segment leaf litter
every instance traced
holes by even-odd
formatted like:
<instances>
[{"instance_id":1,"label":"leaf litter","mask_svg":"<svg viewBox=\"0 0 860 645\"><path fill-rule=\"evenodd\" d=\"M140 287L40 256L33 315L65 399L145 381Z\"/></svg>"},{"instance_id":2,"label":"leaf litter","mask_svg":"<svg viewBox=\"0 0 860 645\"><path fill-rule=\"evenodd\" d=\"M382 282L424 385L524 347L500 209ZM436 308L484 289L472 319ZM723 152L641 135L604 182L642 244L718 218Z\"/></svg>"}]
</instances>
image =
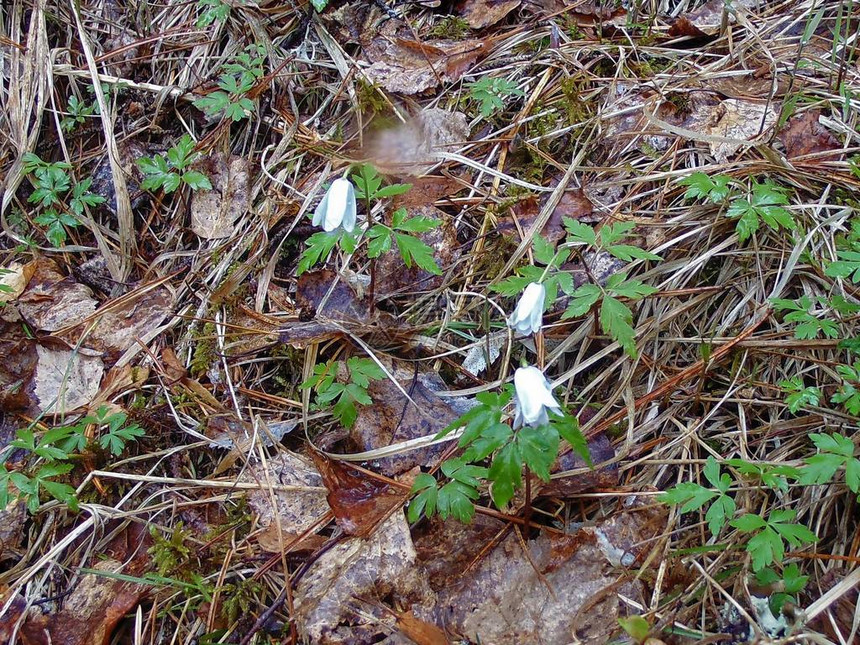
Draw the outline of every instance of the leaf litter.
<instances>
[{"instance_id":1,"label":"leaf litter","mask_svg":"<svg viewBox=\"0 0 860 645\"><path fill-rule=\"evenodd\" d=\"M835 642L852 642L855 576L840 564L857 558L852 456L818 451L809 433L839 433L851 445L855 321L853 191L858 185L852 138L859 79L850 40L857 20L836 4L679 2L669 5L465 0L411 3L316 2L263 7L208 1L165 6L146 19L117 5L4 5L0 40L10 82L0 101L4 185L0 257L0 403L4 488L0 638L5 642L191 642L610 642L638 625L637 642L745 642L778 629L821 632ZM437 517L406 523L411 483L458 454L457 439L427 445L484 394L499 392L521 360L539 361L560 400L578 414L595 468L570 450L516 493L505 514L495 510L482 480L471 525ZM413 189L358 207L358 222L390 223L395 209L441 222L420 236L442 271L438 275L407 265L395 250L370 263L365 247L336 247L318 266L298 276L295 268L313 230L309 216L329 182L364 162L374 163L385 185L410 183ZM541 339L510 339L504 318L514 303L489 288L532 262L539 271L569 273L572 287L611 288L621 271L654 287L656 294L628 303L638 356L632 361L612 346L595 310L561 321L569 293L548 304ZM711 537L712 513L658 502L657 492L709 481L713 456L730 479L734 519L789 510L819 535L815 548L790 542L771 572L753 571L750 536L728 528ZM300 386L321 362L342 364L356 356L385 367L347 429ZM632 221L629 243L663 258L626 263L603 250L582 249L556 268L534 259L539 242L522 238L537 226L552 250L569 247L564 217L597 229ZM167 152L188 134L213 190L145 190L138 160ZM52 216L32 196L46 187L24 166L25 152L68 173L69 191L86 180L97 199L75 211L62 187ZM231 74L240 79L246 47L258 45L264 68L249 91L226 97L231 116L201 113L190 103ZM787 468L821 458L838 466L827 481L755 479L755 468ZM801 302L796 311L839 333L837 338L796 338L788 313L768 311L772 298ZM20 448L23 429L44 441L100 409L121 425L84 423L79 434L35 452ZM15 498L45 471L48 485L76 490L83 512L37 487L36 514ZM114 456L98 439L134 423L145 432ZM695 199L677 181L701 172L718 190ZM788 384L813 405L794 415ZM104 115L87 86L99 72Z\"/></svg>"}]
</instances>

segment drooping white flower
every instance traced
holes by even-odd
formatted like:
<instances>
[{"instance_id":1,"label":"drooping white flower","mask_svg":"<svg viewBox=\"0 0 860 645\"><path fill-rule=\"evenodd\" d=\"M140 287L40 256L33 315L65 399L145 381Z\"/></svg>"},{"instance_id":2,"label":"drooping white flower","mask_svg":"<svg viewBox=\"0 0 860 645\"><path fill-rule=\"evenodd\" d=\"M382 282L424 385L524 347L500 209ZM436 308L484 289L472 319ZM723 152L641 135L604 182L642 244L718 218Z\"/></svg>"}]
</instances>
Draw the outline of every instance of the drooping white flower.
<instances>
[{"instance_id":1,"label":"drooping white flower","mask_svg":"<svg viewBox=\"0 0 860 645\"><path fill-rule=\"evenodd\" d=\"M539 283L530 283L525 289L508 321L509 326L521 334L533 334L539 332L542 326L542 318L546 293L544 285Z\"/></svg>"},{"instance_id":2,"label":"drooping white flower","mask_svg":"<svg viewBox=\"0 0 860 645\"><path fill-rule=\"evenodd\" d=\"M356 222L356 201L354 188L351 182L345 178L339 178L334 180L318 206L316 207L312 221L313 225L322 227L326 232L331 232L340 227L349 232L354 230Z\"/></svg>"},{"instance_id":3,"label":"drooping white flower","mask_svg":"<svg viewBox=\"0 0 860 645\"><path fill-rule=\"evenodd\" d=\"M553 396L551 387L549 382L538 368L531 366L518 368L515 373L514 380L516 399L516 410L514 422L514 429L523 425L540 426L548 422L547 409L561 416L562 412L559 404Z\"/></svg>"}]
</instances>

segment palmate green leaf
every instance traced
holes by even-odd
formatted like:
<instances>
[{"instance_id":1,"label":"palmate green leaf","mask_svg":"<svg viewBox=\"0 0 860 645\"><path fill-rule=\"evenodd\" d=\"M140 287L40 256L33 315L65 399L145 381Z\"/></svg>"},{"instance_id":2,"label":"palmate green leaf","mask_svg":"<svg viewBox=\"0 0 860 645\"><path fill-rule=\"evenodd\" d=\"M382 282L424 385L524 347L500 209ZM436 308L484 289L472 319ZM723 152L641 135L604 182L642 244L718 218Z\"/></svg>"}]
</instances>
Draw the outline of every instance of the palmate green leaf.
<instances>
[{"instance_id":1,"label":"palmate green leaf","mask_svg":"<svg viewBox=\"0 0 860 645\"><path fill-rule=\"evenodd\" d=\"M700 509L711 500L719 494L715 491L711 490L693 482L682 482L658 496L658 500L664 503L682 506L679 510L682 514L694 511Z\"/></svg>"},{"instance_id":2,"label":"palmate green leaf","mask_svg":"<svg viewBox=\"0 0 860 645\"><path fill-rule=\"evenodd\" d=\"M627 280L627 274L622 272L611 275L606 283L606 290L619 297L625 297L632 300L640 299L647 296L652 295L658 291L656 288L636 280Z\"/></svg>"},{"instance_id":3,"label":"palmate green leaf","mask_svg":"<svg viewBox=\"0 0 860 645\"><path fill-rule=\"evenodd\" d=\"M830 400L834 403L839 403L843 404L847 411L854 416L860 415L860 393L854 385L850 383L846 383L839 387L837 392L833 394Z\"/></svg>"},{"instance_id":4,"label":"palmate green leaf","mask_svg":"<svg viewBox=\"0 0 860 645\"><path fill-rule=\"evenodd\" d=\"M590 226L566 216L563 218L564 226L569 234L567 241L569 243L577 243L589 246L595 246L597 243L597 234L592 226Z\"/></svg>"},{"instance_id":5,"label":"palmate green leaf","mask_svg":"<svg viewBox=\"0 0 860 645\"><path fill-rule=\"evenodd\" d=\"M386 253L391 249L391 240L392 230L386 226L381 224L377 224L368 230L367 235L369 240L367 252L369 258L377 258Z\"/></svg>"},{"instance_id":6,"label":"palmate green leaf","mask_svg":"<svg viewBox=\"0 0 860 645\"><path fill-rule=\"evenodd\" d=\"M307 247L300 257L297 268L297 277L317 264L325 260L338 242L341 236L339 232L317 232L310 237L306 242Z\"/></svg>"},{"instance_id":7,"label":"palmate green leaf","mask_svg":"<svg viewBox=\"0 0 860 645\"><path fill-rule=\"evenodd\" d=\"M517 296L523 292L527 285L534 281L529 276L517 275L515 276L510 276L504 280L496 284L490 286L490 289L505 296L512 297Z\"/></svg>"},{"instance_id":8,"label":"palmate green leaf","mask_svg":"<svg viewBox=\"0 0 860 645\"><path fill-rule=\"evenodd\" d=\"M734 498L724 494L718 496L713 502L706 513L705 518L712 536L716 538L730 518L732 518L736 510L736 504Z\"/></svg>"},{"instance_id":9,"label":"palmate green leaf","mask_svg":"<svg viewBox=\"0 0 860 645\"><path fill-rule=\"evenodd\" d=\"M759 530L765 527L767 523L764 519L757 515L747 513L731 521L730 525L742 532L751 532Z\"/></svg>"},{"instance_id":10,"label":"palmate green leaf","mask_svg":"<svg viewBox=\"0 0 860 645\"><path fill-rule=\"evenodd\" d=\"M193 105L211 117L217 115L229 107L231 103L230 96L227 92L220 90L212 92L201 98L194 101Z\"/></svg>"},{"instance_id":11,"label":"palmate green leaf","mask_svg":"<svg viewBox=\"0 0 860 645\"><path fill-rule=\"evenodd\" d=\"M436 512L438 496L438 486L435 478L430 475L425 473L418 474L413 483L412 494L417 494L410 503L407 514L407 518L410 523L415 522L421 517L422 513L431 518Z\"/></svg>"},{"instance_id":12,"label":"palmate green leaf","mask_svg":"<svg viewBox=\"0 0 860 645\"><path fill-rule=\"evenodd\" d=\"M472 462L477 462L483 460L508 442L512 436L513 432L510 426L504 423L495 423L485 428L481 429L474 438L464 443L461 436L460 446L469 445L463 454L463 459Z\"/></svg>"},{"instance_id":13,"label":"palmate green leaf","mask_svg":"<svg viewBox=\"0 0 860 645\"><path fill-rule=\"evenodd\" d=\"M422 216L417 216L393 225L396 230L412 233L422 233L430 231L438 227L442 223L438 219Z\"/></svg>"},{"instance_id":14,"label":"palmate green leaf","mask_svg":"<svg viewBox=\"0 0 860 645\"><path fill-rule=\"evenodd\" d=\"M579 423L575 417L568 415L561 417L552 417L552 422L562 439L566 441L572 448L586 463L589 467L593 467L593 464L589 449L587 440L580 430Z\"/></svg>"},{"instance_id":15,"label":"palmate green leaf","mask_svg":"<svg viewBox=\"0 0 860 645\"><path fill-rule=\"evenodd\" d=\"M475 513L473 501L479 498L479 494L477 490L458 481L450 481L439 490L437 500L437 509L440 516L443 520L450 516L466 524L471 523Z\"/></svg>"},{"instance_id":16,"label":"palmate green leaf","mask_svg":"<svg viewBox=\"0 0 860 645\"><path fill-rule=\"evenodd\" d=\"M860 252L856 251L837 251L838 260L831 263L825 268L825 275L832 278L849 278L852 283L856 283L860 282Z\"/></svg>"},{"instance_id":17,"label":"palmate green leaf","mask_svg":"<svg viewBox=\"0 0 860 645\"><path fill-rule=\"evenodd\" d=\"M632 326L632 312L624 303L606 294L600 306L600 319L602 330L619 343L624 350L631 358L635 358L637 354L635 339L635 332Z\"/></svg>"},{"instance_id":18,"label":"palmate green leaf","mask_svg":"<svg viewBox=\"0 0 860 645\"><path fill-rule=\"evenodd\" d=\"M332 409L333 414L345 428L351 428L357 419L357 409L352 398L346 395L342 395Z\"/></svg>"},{"instance_id":19,"label":"palmate green leaf","mask_svg":"<svg viewBox=\"0 0 860 645\"><path fill-rule=\"evenodd\" d=\"M387 377L382 369L376 362L369 358L355 357L350 357L346 363L350 374L350 378L352 382L364 388L368 387L371 380L381 380Z\"/></svg>"},{"instance_id":20,"label":"palmate green leaf","mask_svg":"<svg viewBox=\"0 0 860 645\"><path fill-rule=\"evenodd\" d=\"M187 171L182 175L181 180L193 190L203 189L208 190L212 190L212 185L207 177L203 173L196 171Z\"/></svg>"},{"instance_id":21,"label":"palmate green leaf","mask_svg":"<svg viewBox=\"0 0 860 645\"><path fill-rule=\"evenodd\" d=\"M522 470L523 460L517 442L510 442L497 452L488 471L488 479L493 482L491 492L494 503L500 509L504 508L513 497L515 492L522 484Z\"/></svg>"},{"instance_id":22,"label":"palmate green leaf","mask_svg":"<svg viewBox=\"0 0 860 645\"><path fill-rule=\"evenodd\" d=\"M622 244L622 245L608 245L605 250L612 255L620 259L628 262L634 259L643 259L657 261L663 260L660 256L635 246Z\"/></svg>"},{"instance_id":23,"label":"palmate green leaf","mask_svg":"<svg viewBox=\"0 0 860 645\"><path fill-rule=\"evenodd\" d=\"M545 265L549 265L552 264L555 258L555 248L548 240L537 233L532 240L532 248L535 260Z\"/></svg>"},{"instance_id":24,"label":"palmate green leaf","mask_svg":"<svg viewBox=\"0 0 860 645\"><path fill-rule=\"evenodd\" d=\"M411 190L413 184L390 184L390 185L377 189L375 193L371 196L375 199L383 199L403 194ZM431 220L432 218L420 217L415 219ZM409 229L400 229L403 230L411 230Z\"/></svg>"},{"instance_id":25,"label":"palmate green leaf","mask_svg":"<svg viewBox=\"0 0 860 645\"><path fill-rule=\"evenodd\" d=\"M730 176L722 175L716 175L712 178L700 171L694 173L688 177L681 179L678 184L689 187L684 196L685 199L700 199L716 203L728 197L729 189L728 185L731 180Z\"/></svg>"},{"instance_id":26,"label":"palmate green leaf","mask_svg":"<svg viewBox=\"0 0 860 645\"><path fill-rule=\"evenodd\" d=\"M575 290L571 297L570 304L562 315L562 319L574 318L582 316L588 313L601 297L602 293L601 289L597 285L589 284L584 284Z\"/></svg>"},{"instance_id":27,"label":"palmate green leaf","mask_svg":"<svg viewBox=\"0 0 860 645\"><path fill-rule=\"evenodd\" d=\"M432 248L419 239L410 235L395 232L394 237L402 258L407 267L411 268L413 264L426 271L435 275L441 275L442 271L436 263L433 254Z\"/></svg>"},{"instance_id":28,"label":"palmate green leaf","mask_svg":"<svg viewBox=\"0 0 860 645\"><path fill-rule=\"evenodd\" d=\"M444 475L449 478L475 489L480 485L480 479L485 479L488 471L486 468L470 464L465 458L454 458L442 462L441 469Z\"/></svg>"},{"instance_id":29,"label":"palmate green leaf","mask_svg":"<svg viewBox=\"0 0 860 645\"><path fill-rule=\"evenodd\" d=\"M539 427L526 426L520 429L516 439L524 464L543 481L549 481L551 467L558 455L559 439L559 432L551 425L547 424Z\"/></svg>"},{"instance_id":30,"label":"palmate green leaf","mask_svg":"<svg viewBox=\"0 0 860 645\"><path fill-rule=\"evenodd\" d=\"M363 164L350 174L350 178L354 184L357 199L369 200L374 198L382 184L382 179L372 165L368 164Z\"/></svg>"},{"instance_id":31,"label":"palmate green leaf","mask_svg":"<svg viewBox=\"0 0 860 645\"><path fill-rule=\"evenodd\" d=\"M837 433L812 433L808 436L819 451L833 453L847 458L853 456L855 449L853 441L849 438Z\"/></svg>"},{"instance_id":32,"label":"palmate green leaf","mask_svg":"<svg viewBox=\"0 0 860 645\"><path fill-rule=\"evenodd\" d=\"M55 220L46 228L45 235L49 242L56 248L62 247L64 245L67 238L67 234L65 229L59 220Z\"/></svg>"},{"instance_id":33,"label":"palmate green leaf","mask_svg":"<svg viewBox=\"0 0 860 645\"><path fill-rule=\"evenodd\" d=\"M784 545L778 534L772 529L768 527L752 537L749 541L746 548L751 556L753 572L776 562L782 562L784 555Z\"/></svg>"}]
</instances>

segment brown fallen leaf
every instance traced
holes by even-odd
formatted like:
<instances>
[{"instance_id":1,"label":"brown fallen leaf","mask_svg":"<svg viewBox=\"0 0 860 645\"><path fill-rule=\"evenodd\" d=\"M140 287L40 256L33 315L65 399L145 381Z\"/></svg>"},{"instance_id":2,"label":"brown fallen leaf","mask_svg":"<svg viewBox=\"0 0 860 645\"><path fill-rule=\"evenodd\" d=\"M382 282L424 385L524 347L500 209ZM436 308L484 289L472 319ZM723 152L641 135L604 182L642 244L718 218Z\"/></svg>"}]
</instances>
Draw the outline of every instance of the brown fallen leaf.
<instances>
[{"instance_id":1,"label":"brown fallen leaf","mask_svg":"<svg viewBox=\"0 0 860 645\"><path fill-rule=\"evenodd\" d=\"M58 265L52 260L40 258L33 262L33 273L25 291L20 295L16 303L17 308L21 315L34 329L45 332L52 332L83 321L96 310L98 303L89 288L75 281L74 277L63 275L60 271Z\"/></svg>"},{"instance_id":2,"label":"brown fallen leaf","mask_svg":"<svg viewBox=\"0 0 860 645\"><path fill-rule=\"evenodd\" d=\"M785 127L779 132L778 137L785 147L787 158L793 158L816 154L816 158L808 161L813 163L822 161L835 159L837 155L826 155L820 154L841 149L839 142L830 131L820 124L820 110L808 110L801 114L796 115L789 119Z\"/></svg>"},{"instance_id":3,"label":"brown fallen leaf","mask_svg":"<svg viewBox=\"0 0 860 645\"><path fill-rule=\"evenodd\" d=\"M465 172L455 177L428 175L409 179L409 183L413 185L412 189L392 199L392 204L395 209L400 207L413 208L420 206L432 205L436 202L445 198L452 198L471 183L472 177L471 173Z\"/></svg>"},{"instance_id":4,"label":"brown fallen leaf","mask_svg":"<svg viewBox=\"0 0 860 645\"><path fill-rule=\"evenodd\" d=\"M551 479L548 483L539 483L536 495L548 497L570 497L590 489L612 487L617 485L619 480L618 464L612 464L600 467L601 462L608 462L616 457L611 443L603 432L589 440L588 447L592 461L596 468L587 472L571 476ZM561 456L553 469L554 473L586 468L588 464L578 455L572 451Z\"/></svg>"},{"instance_id":5,"label":"brown fallen leaf","mask_svg":"<svg viewBox=\"0 0 860 645\"><path fill-rule=\"evenodd\" d=\"M463 575L448 588L438 591L436 603L411 607L416 616L435 624L445 624L448 629L469 639L501 645L580 642L589 645L604 645L619 629L616 618L628 614L627 605L619 596L645 603L645 590L632 569L649 552L651 539L662 534L666 526L667 510L659 505L633 500L626 507L592 526L586 526L571 535L543 535L525 543L530 553L525 557L519 538L512 532L472 569Z\"/></svg>"},{"instance_id":6,"label":"brown fallen leaf","mask_svg":"<svg viewBox=\"0 0 860 645\"><path fill-rule=\"evenodd\" d=\"M83 573L63 601L61 609L53 613L29 612L19 632L22 645L43 645L47 643L67 645L106 645L112 641L113 632L119 621L134 608L151 588L150 586L109 577L116 573L133 576L141 576L148 562L146 546L135 550L119 549L128 556L122 559L112 557L95 561L88 567L98 573ZM132 546L146 544L143 530L128 529L119 537ZM4 633L7 617L0 618L0 634ZM108 548L114 550L115 540Z\"/></svg>"},{"instance_id":7,"label":"brown fallen leaf","mask_svg":"<svg viewBox=\"0 0 860 645\"><path fill-rule=\"evenodd\" d=\"M737 99L726 99L713 111L704 130L706 135L728 139L732 139L738 141L713 141L709 143L711 152L719 163L725 163L741 146L744 141L749 141L763 134L772 128L778 120L779 114L779 106L772 103L744 101Z\"/></svg>"},{"instance_id":8,"label":"brown fallen leaf","mask_svg":"<svg viewBox=\"0 0 860 645\"><path fill-rule=\"evenodd\" d=\"M482 40L467 39L458 41L442 40L419 42L414 40L411 30L399 21L389 20L371 38L363 41L362 52L370 65L361 70L369 81L382 87L389 91L408 95L417 94L434 88L445 82L456 82L464 72L484 54L486 46Z\"/></svg>"},{"instance_id":9,"label":"brown fallen leaf","mask_svg":"<svg viewBox=\"0 0 860 645\"><path fill-rule=\"evenodd\" d=\"M449 645L450 642L444 631L435 625L416 618L411 612L405 612L397 616L397 621L396 625L399 630L418 645Z\"/></svg>"},{"instance_id":10,"label":"brown fallen leaf","mask_svg":"<svg viewBox=\"0 0 860 645\"><path fill-rule=\"evenodd\" d=\"M540 233L544 237L548 239L551 244L556 244L567 236L563 221L564 216L587 223L594 221L593 213L594 208L592 203L580 188L565 191ZM549 196L547 194L539 200L535 197L531 196L514 204L509 215L505 215L499 219L498 230L502 235L511 236L517 243L521 239L516 224L525 233L531 229Z\"/></svg>"},{"instance_id":11,"label":"brown fallen leaf","mask_svg":"<svg viewBox=\"0 0 860 645\"><path fill-rule=\"evenodd\" d=\"M349 437L355 451L362 452L373 450L412 439L436 434L459 417L460 413L434 392L448 389L437 373L419 372L403 368L394 368L393 372L403 390L409 394L412 403L403 394L401 390L389 379L371 381L368 391L374 405L361 406L355 423L350 429ZM439 444L372 461L371 468L391 478L418 466L427 467L435 465L445 446Z\"/></svg>"},{"instance_id":12,"label":"brown fallen leaf","mask_svg":"<svg viewBox=\"0 0 860 645\"><path fill-rule=\"evenodd\" d=\"M351 537L340 540L321 555L298 581L293 598L296 624L300 634L305 641L319 645L380 642L386 636L396 631L396 617L389 609L379 606L379 599L390 596L430 603L432 594L415 567L416 554L403 513L398 511L381 524L376 532L367 538Z\"/></svg>"},{"instance_id":13,"label":"brown fallen leaf","mask_svg":"<svg viewBox=\"0 0 860 645\"><path fill-rule=\"evenodd\" d=\"M717 35L723 22L724 12L728 22L734 22L734 17L727 11L724 0L710 0L695 10L678 17L670 28L669 33L670 37L684 36L697 37ZM758 4L758 0L738 0L734 3L737 8L753 8Z\"/></svg>"},{"instance_id":14,"label":"brown fallen leaf","mask_svg":"<svg viewBox=\"0 0 860 645\"><path fill-rule=\"evenodd\" d=\"M238 481L260 484L261 489L250 491L247 497L248 505L254 512L261 530L256 536L260 546L268 552L277 553L285 549L292 551L316 547L320 539L315 534L305 535L330 514L321 476L313 464L293 452L281 452L268 460L266 472L262 463L256 463L243 470ZM295 486L297 490L269 490L268 483L277 486Z\"/></svg>"},{"instance_id":15,"label":"brown fallen leaf","mask_svg":"<svg viewBox=\"0 0 860 645\"><path fill-rule=\"evenodd\" d=\"M0 288L0 303L4 303L17 299L26 287L35 270L36 266L36 262L31 262L24 265L17 263L13 263L4 268L0 268Z\"/></svg>"},{"instance_id":16,"label":"brown fallen leaf","mask_svg":"<svg viewBox=\"0 0 860 645\"><path fill-rule=\"evenodd\" d=\"M326 498L338 525L348 535L366 537L372 534L378 525L389 517L393 510L403 505L409 496L409 488L390 484L346 463L328 457L320 452L312 451L311 455L328 493Z\"/></svg>"},{"instance_id":17,"label":"brown fallen leaf","mask_svg":"<svg viewBox=\"0 0 860 645\"><path fill-rule=\"evenodd\" d=\"M500 21L520 5L522 0L463 0L457 4L457 11L467 22L472 29L482 29L490 26Z\"/></svg>"},{"instance_id":18,"label":"brown fallen leaf","mask_svg":"<svg viewBox=\"0 0 860 645\"><path fill-rule=\"evenodd\" d=\"M234 231L234 225L247 210L250 204L250 193L249 164L246 158L237 156L226 157L222 154L212 154L196 165L195 169L202 171L210 180L213 190L200 190L192 192L191 207L191 227L194 233L204 239L221 239L231 237Z\"/></svg>"},{"instance_id":19,"label":"brown fallen leaf","mask_svg":"<svg viewBox=\"0 0 860 645\"><path fill-rule=\"evenodd\" d=\"M845 642L849 635L856 620L857 609L860 604L860 591L855 587L837 598L827 611L817 616L810 624L813 628L825 634L835 642ZM840 583L849 572L839 566L828 571L822 575L815 588L818 593L822 595Z\"/></svg>"}]
</instances>

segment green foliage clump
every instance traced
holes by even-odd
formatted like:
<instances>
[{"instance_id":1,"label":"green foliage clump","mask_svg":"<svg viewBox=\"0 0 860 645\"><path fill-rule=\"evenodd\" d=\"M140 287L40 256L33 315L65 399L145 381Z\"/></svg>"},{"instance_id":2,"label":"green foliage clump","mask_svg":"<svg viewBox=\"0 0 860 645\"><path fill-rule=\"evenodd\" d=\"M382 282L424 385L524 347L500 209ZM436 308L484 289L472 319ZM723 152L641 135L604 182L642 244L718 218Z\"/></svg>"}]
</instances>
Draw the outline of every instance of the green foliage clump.
<instances>
[{"instance_id":1,"label":"green foliage clump","mask_svg":"<svg viewBox=\"0 0 860 645\"><path fill-rule=\"evenodd\" d=\"M372 359L353 357L346 360L346 367L349 373L349 383L336 382L338 363L334 361L318 364L314 367L313 375L300 385L304 389L313 389L316 393L316 405L318 409L332 405L332 413L347 429L355 423L358 413L356 404L371 405L372 401L367 391L371 380L380 380L385 378L385 373Z\"/></svg>"},{"instance_id":2,"label":"green foliage clump","mask_svg":"<svg viewBox=\"0 0 860 645\"><path fill-rule=\"evenodd\" d=\"M201 98L194 101L194 106L202 110L210 117L214 117L222 113L235 122L244 119L255 110L254 102L245 95L253 89L256 84L264 75L263 64L265 48L261 45L249 45L244 51L236 55L235 59L231 62L222 66L218 84L218 90L212 92Z\"/></svg>"},{"instance_id":3,"label":"green foliage clump","mask_svg":"<svg viewBox=\"0 0 860 645\"><path fill-rule=\"evenodd\" d=\"M524 96L524 91L518 87L515 82L504 78L494 78L486 76L467 85L470 99L478 104L480 114L486 118L505 107L504 99L514 96Z\"/></svg>"},{"instance_id":4,"label":"green foliage clump","mask_svg":"<svg viewBox=\"0 0 860 645\"><path fill-rule=\"evenodd\" d=\"M193 190L204 189L211 190L212 186L208 178L201 172L189 169L192 164L200 157L200 153L194 151L195 143L189 134L185 134L175 145L168 150L166 157L159 154L152 157L144 157L137 160L138 169L146 176L140 186L147 190L163 190L166 194L176 191L183 183Z\"/></svg>"},{"instance_id":5,"label":"green foliage clump","mask_svg":"<svg viewBox=\"0 0 860 645\"><path fill-rule=\"evenodd\" d=\"M27 201L39 208L39 213L32 221L45 228L45 236L54 247L61 247L68 237L67 229L79 226L81 217L87 208L103 203L105 198L90 192L91 178L75 183L68 172L71 168L70 164L63 162L45 162L33 153L26 153L23 158L25 172L32 175L34 179L34 189Z\"/></svg>"}]
</instances>

